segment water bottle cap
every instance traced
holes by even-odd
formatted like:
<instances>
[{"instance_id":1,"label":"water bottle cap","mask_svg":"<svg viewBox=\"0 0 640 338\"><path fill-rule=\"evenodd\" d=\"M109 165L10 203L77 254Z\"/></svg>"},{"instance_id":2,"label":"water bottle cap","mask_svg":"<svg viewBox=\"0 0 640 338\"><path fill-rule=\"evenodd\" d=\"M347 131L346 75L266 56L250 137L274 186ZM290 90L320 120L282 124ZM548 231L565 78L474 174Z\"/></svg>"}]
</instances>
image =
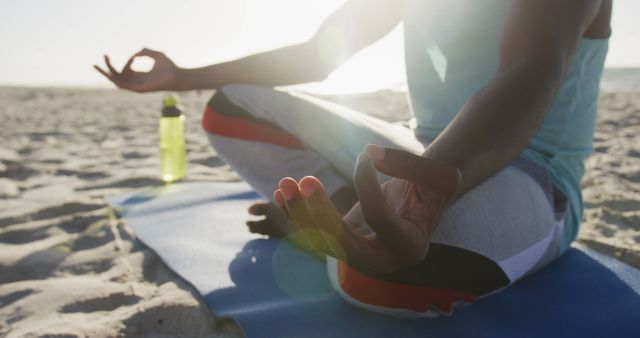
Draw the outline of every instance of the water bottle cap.
<instances>
[{"instance_id":1,"label":"water bottle cap","mask_svg":"<svg viewBox=\"0 0 640 338\"><path fill-rule=\"evenodd\" d=\"M168 95L164 97L162 102L163 106L162 111L162 116L165 117L177 117L181 115L182 115L181 107L178 105L178 101L176 97L173 95Z\"/></svg>"},{"instance_id":2,"label":"water bottle cap","mask_svg":"<svg viewBox=\"0 0 640 338\"><path fill-rule=\"evenodd\" d=\"M163 107L166 108L176 108L177 104L177 99L175 96L171 95L168 95L163 98Z\"/></svg>"}]
</instances>

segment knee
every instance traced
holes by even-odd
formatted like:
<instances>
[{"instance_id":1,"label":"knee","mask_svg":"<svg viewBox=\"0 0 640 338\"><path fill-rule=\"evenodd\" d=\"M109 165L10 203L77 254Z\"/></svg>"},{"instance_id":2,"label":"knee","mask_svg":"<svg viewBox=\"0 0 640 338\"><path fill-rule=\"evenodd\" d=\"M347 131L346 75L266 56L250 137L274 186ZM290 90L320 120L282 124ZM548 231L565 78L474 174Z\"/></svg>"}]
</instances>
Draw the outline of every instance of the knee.
<instances>
[{"instance_id":1,"label":"knee","mask_svg":"<svg viewBox=\"0 0 640 338\"><path fill-rule=\"evenodd\" d=\"M247 113L237 102L246 101L246 93L249 89L250 85L238 84L228 84L217 89L208 102L205 107L205 118L211 114L230 116L244 115Z\"/></svg>"},{"instance_id":2,"label":"knee","mask_svg":"<svg viewBox=\"0 0 640 338\"><path fill-rule=\"evenodd\" d=\"M219 95L234 96L247 91L251 90L252 87L258 87L254 85L253 85L237 83L233 83L231 84L226 84L222 86L217 89L215 94L213 95Z\"/></svg>"},{"instance_id":3,"label":"knee","mask_svg":"<svg viewBox=\"0 0 640 338\"><path fill-rule=\"evenodd\" d=\"M269 94L273 92L272 88L253 85L241 84L229 84L218 88L205 107L202 119L202 127L212 136L230 136L239 134L241 130L246 130L248 121L253 121L262 120L261 115L262 109L256 109L259 103L263 105Z\"/></svg>"},{"instance_id":4,"label":"knee","mask_svg":"<svg viewBox=\"0 0 640 338\"><path fill-rule=\"evenodd\" d=\"M241 93L246 85L240 84L228 84L218 88L212 96L208 102L207 106L217 110L223 101L228 101L232 98L236 99Z\"/></svg>"},{"instance_id":5,"label":"knee","mask_svg":"<svg viewBox=\"0 0 640 338\"><path fill-rule=\"evenodd\" d=\"M250 101L257 98L263 96L268 93L272 93L274 89L270 87L256 85L235 83L233 84L227 84L222 86L217 89L211 100L217 97L225 97L229 100L233 102L244 101Z\"/></svg>"},{"instance_id":6,"label":"knee","mask_svg":"<svg viewBox=\"0 0 640 338\"><path fill-rule=\"evenodd\" d=\"M252 106L251 102L265 102L269 97L273 96L274 89L269 87L245 84L228 84L218 88L215 93L208 102L206 108L213 110L220 114L227 115L235 115L239 109L244 111L243 116L250 111Z\"/></svg>"}]
</instances>

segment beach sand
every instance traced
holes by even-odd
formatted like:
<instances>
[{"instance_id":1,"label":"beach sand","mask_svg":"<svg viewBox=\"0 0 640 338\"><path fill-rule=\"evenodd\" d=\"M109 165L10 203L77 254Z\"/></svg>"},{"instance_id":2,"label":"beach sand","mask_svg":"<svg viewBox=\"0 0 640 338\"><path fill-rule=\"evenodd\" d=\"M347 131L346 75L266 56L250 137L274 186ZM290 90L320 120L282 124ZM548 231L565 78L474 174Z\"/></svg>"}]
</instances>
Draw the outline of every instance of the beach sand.
<instances>
[{"instance_id":1,"label":"beach sand","mask_svg":"<svg viewBox=\"0 0 640 338\"><path fill-rule=\"evenodd\" d=\"M113 90L80 89L0 88L0 244L0 336L17 337L61 336L68 337L112 337L127 336L158 337L239 337L243 333L232 321L216 319L206 309L194 290L176 275L152 252L138 241L130 228L114 216L104 201L104 196L159 184L158 133L157 127L161 94L136 94ZM579 242L640 268L640 93L604 93L601 98L599 126L595 139L596 152L587 162L587 172L583 183L586 211ZM181 96L187 116L188 181L210 180L233 181L240 178L211 151L200 125L201 111L212 92L189 92ZM385 91L379 93L329 98L382 118L396 121L409 117L405 93Z\"/></svg>"}]
</instances>

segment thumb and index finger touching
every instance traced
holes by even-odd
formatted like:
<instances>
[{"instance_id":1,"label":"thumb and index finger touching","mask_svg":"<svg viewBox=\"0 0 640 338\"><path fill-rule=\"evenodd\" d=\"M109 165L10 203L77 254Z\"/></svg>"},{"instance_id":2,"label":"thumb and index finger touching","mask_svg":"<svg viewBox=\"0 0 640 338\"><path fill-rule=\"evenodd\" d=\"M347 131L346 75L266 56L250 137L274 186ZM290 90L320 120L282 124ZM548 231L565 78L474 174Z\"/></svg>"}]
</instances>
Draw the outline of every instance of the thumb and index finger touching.
<instances>
[{"instance_id":1,"label":"thumb and index finger touching","mask_svg":"<svg viewBox=\"0 0 640 338\"><path fill-rule=\"evenodd\" d=\"M400 217L391 207L387 202L377 178L377 171L374 165L375 159L366 151L359 156L354 173L354 185L356 189L363 217L366 223L376 234L377 239L385 243L392 252L399 257L413 257L413 251L414 245L411 245L413 241L411 229L407 228L407 222Z\"/></svg>"},{"instance_id":2,"label":"thumb and index finger touching","mask_svg":"<svg viewBox=\"0 0 640 338\"><path fill-rule=\"evenodd\" d=\"M134 61L137 57L151 57L155 62L158 58L165 57L164 53L146 48L143 48L143 49L136 53L131 56L127 61L127 62L123 68L122 73L129 72L133 70L131 68Z\"/></svg>"},{"instance_id":3,"label":"thumb and index finger touching","mask_svg":"<svg viewBox=\"0 0 640 338\"><path fill-rule=\"evenodd\" d=\"M94 68L98 71L103 75L111 79L120 74L131 70L131 66L136 58L145 56L156 60L163 57L166 57L164 53L154 50L147 48L143 48L143 49L134 54L130 56L126 63L121 72L118 72L112 64L110 59L108 55L104 54L104 61L107 68L108 72L99 66L94 64Z\"/></svg>"},{"instance_id":4,"label":"thumb and index finger touching","mask_svg":"<svg viewBox=\"0 0 640 338\"><path fill-rule=\"evenodd\" d=\"M421 232L416 230L415 226L395 212L387 202L377 178L377 172L409 181L419 189L426 189L442 197L443 202L451 198L455 193L460 185L461 177L458 169L448 164L423 157L401 150L385 148L374 145L368 145L358 158L353 178L364 220L375 232L378 238L385 243L399 259L409 264L416 262L424 258L426 243L422 242Z\"/></svg>"},{"instance_id":5,"label":"thumb and index finger touching","mask_svg":"<svg viewBox=\"0 0 640 338\"><path fill-rule=\"evenodd\" d=\"M156 59L166 57L165 54L159 51L153 50L148 48L144 48L138 52L131 57L133 58L141 56L146 56L151 58L155 60Z\"/></svg>"},{"instance_id":6,"label":"thumb and index finger touching","mask_svg":"<svg viewBox=\"0 0 640 338\"><path fill-rule=\"evenodd\" d=\"M458 169L446 163L416 155L403 150L389 148L368 144L358 158L353 178L355 186L365 214L376 215L375 218L388 218L388 208L377 178L377 171L388 176L399 178L412 182L421 188L425 188L437 194L447 198L453 195L460 184L461 176Z\"/></svg>"},{"instance_id":7,"label":"thumb and index finger touching","mask_svg":"<svg viewBox=\"0 0 640 338\"><path fill-rule=\"evenodd\" d=\"M149 57L156 61L161 58L167 58L162 52L146 48L143 49L129 57L125 65L121 71L116 70L111 61L108 55L104 55L104 62L106 66L106 69L97 65L92 66L101 74L120 88L138 91L142 91L138 84L131 81L130 75L135 72L133 71L132 66L136 58L141 57Z\"/></svg>"},{"instance_id":8,"label":"thumb and index finger touching","mask_svg":"<svg viewBox=\"0 0 640 338\"><path fill-rule=\"evenodd\" d=\"M406 243L404 236L397 231L401 230L396 226L403 222L387 203L377 178L377 171L389 176L405 179L419 186L424 187L446 199L450 198L457 191L461 178L459 170L451 165L420 156L401 150L386 148L375 145L368 145L358 159L353 179L365 220L378 235L382 239L392 247L402 251Z\"/></svg>"}]
</instances>

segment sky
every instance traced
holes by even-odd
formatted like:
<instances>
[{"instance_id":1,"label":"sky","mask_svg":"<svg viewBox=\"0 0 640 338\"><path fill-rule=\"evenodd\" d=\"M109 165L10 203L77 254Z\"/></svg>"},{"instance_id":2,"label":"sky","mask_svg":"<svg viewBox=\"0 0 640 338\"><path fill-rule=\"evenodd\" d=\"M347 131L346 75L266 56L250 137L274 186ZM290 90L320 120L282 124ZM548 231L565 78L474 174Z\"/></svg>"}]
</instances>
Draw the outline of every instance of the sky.
<instances>
[{"instance_id":1,"label":"sky","mask_svg":"<svg viewBox=\"0 0 640 338\"><path fill-rule=\"evenodd\" d=\"M103 54L109 54L117 67L121 67L129 56L144 47L163 51L181 67L195 67L234 59L250 54L304 41L310 37L323 20L345 0L121 0L99 1L77 0L0 0L0 85L57 86L110 86L91 66L95 63L101 63ZM334 92L350 92L371 90L404 82L404 68L401 29L396 29L381 41L356 55L322 84L312 86L312 90ZM640 67L640 24L637 19L640 8L640 0L614 0L613 31L606 67ZM146 69L151 65L143 60L134 65L140 69Z\"/></svg>"}]
</instances>

